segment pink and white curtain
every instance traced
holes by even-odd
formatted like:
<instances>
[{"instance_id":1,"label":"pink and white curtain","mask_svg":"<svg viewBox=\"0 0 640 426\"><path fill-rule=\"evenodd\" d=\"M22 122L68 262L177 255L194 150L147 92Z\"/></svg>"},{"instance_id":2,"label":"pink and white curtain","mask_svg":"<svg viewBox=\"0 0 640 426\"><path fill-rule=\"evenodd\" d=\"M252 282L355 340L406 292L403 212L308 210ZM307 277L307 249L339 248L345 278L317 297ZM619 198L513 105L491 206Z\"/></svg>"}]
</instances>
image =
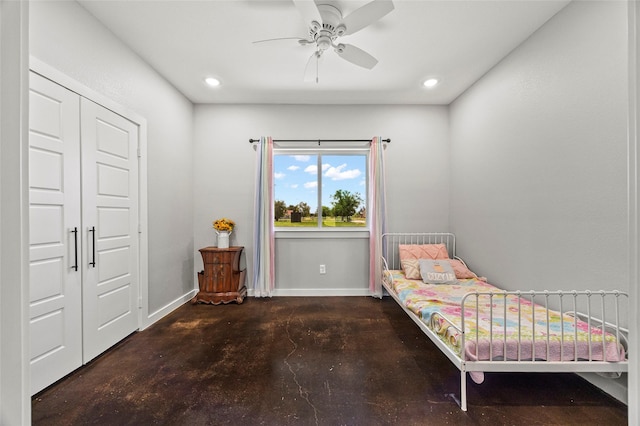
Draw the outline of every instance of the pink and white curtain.
<instances>
[{"instance_id":1,"label":"pink and white curtain","mask_svg":"<svg viewBox=\"0 0 640 426\"><path fill-rule=\"evenodd\" d=\"M273 140L269 137L262 137L257 148L255 196L254 209L253 279L252 286L254 297L270 297L274 288L275 279L274 256L274 235L273 224L274 214L273 191Z\"/></svg>"},{"instance_id":2,"label":"pink and white curtain","mask_svg":"<svg viewBox=\"0 0 640 426\"><path fill-rule=\"evenodd\" d=\"M382 239L382 234L386 232L385 179L384 154L384 146L380 137L374 137L371 143L369 159L369 183L368 196L369 204L368 219L370 226L370 249L369 288L372 296L382 298L382 288L381 273L382 263L381 258L383 254Z\"/></svg>"}]
</instances>

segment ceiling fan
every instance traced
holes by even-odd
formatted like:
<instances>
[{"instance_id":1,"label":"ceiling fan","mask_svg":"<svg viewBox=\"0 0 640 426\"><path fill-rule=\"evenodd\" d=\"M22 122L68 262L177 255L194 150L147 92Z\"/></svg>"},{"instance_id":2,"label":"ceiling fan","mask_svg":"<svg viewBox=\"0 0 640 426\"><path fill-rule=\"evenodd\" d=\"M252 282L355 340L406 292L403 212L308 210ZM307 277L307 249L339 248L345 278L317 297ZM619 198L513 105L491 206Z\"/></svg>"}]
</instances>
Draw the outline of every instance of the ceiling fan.
<instances>
[{"instance_id":1,"label":"ceiling fan","mask_svg":"<svg viewBox=\"0 0 640 426\"><path fill-rule=\"evenodd\" d=\"M331 48L342 58L358 66L371 70L378 62L376 58L363 50L350 44L340 43L336 40L340 37L352 34L364 28L377 21L392 11L394 7L392 0L374 0L357 9L344 17L339 7L333 4L329 4L328 0L304 0L293 0L296 7L309 28L309 36L301 37L289 37L261 40L253 43L259 43L277 40L296 39L300 45L314 45L316 49L309 58L305 71L305 81L311 80L313 70L312 66L315 61L315 81L318 82L318 70L319 62L324 52Z\"/></svg>"}]
</instances>

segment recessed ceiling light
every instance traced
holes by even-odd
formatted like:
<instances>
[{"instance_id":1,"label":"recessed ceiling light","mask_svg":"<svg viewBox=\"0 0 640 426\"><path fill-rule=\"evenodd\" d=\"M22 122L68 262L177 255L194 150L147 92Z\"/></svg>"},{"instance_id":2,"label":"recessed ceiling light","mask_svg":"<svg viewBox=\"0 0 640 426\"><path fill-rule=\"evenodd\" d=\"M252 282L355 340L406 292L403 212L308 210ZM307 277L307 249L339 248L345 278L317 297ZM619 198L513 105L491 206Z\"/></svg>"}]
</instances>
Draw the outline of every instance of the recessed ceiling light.
<instances>
[{"instance_id":1,"label":"recessed ceiling light","mask_svg":"<svg viewBox=\"0 0 640 426\"><path fill-rule=\"evenodd\" d=\"M439 80L435 78L429 78L423 82L423 85L428 88L430 88L435 86L438 84Z\"/></svg>"},{"instance_id":2,"label":"recessed ceiling light","mask_svg":"<svg viewBox=\"0 0 640 426\"><path fill-rule=\"evenodd\" d=\"M219 80L216 78L212 77L208 77L204 80L206 84L212 87L216 87L220 85L221 84Z\"/></svg>"}]
</instances>

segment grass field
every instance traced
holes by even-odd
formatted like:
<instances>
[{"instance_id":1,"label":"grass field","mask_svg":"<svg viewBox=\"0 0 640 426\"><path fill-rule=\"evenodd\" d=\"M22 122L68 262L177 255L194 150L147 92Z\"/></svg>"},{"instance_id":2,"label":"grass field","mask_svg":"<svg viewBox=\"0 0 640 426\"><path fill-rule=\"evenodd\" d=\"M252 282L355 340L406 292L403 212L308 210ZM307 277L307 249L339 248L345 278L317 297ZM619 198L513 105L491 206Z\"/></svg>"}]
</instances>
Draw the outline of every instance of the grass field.
<instances>
[{"instance_id":1,"label":"grass field","mask_svg":"<svg viewBox=\"0 0 640 426\"><path fill-rule=\"evenodd\" d=\"M326 218L323 218L322 227L366 227L366 220L359 218L355 218L348 222L342 221L341 219L333 217ZM306 217L302 218L302 222L292 222L287 219L283 219L274 222L275 227L317 227L317 218Z\"/></svg>"}]
</instances>

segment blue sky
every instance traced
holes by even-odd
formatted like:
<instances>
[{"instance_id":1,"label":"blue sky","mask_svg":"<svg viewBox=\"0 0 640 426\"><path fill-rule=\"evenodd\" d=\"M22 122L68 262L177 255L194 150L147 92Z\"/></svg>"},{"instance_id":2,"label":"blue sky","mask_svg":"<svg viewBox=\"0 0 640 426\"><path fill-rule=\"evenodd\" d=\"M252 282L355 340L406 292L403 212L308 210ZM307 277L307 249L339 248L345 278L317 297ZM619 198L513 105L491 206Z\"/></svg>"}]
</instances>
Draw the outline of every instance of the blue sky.
<instances>
[{"instance_id":1,"label":"blue sky","mask_svg":"<svg viewBox=\"0 0 640 426\"><path fill-rule=\"evenodd\" d=\"M287 206L297 204L302 201L307 203L311 208L311 212L315 213L317 206L317 155L274 155L274 171L275 199L284 201ZM331 206L331 196L339 189L346 190L352 193L359 193L362 199L366 199L366 155L332 155L324 154L322 158L322 205Z\"/></svg>"}]
</instances>

